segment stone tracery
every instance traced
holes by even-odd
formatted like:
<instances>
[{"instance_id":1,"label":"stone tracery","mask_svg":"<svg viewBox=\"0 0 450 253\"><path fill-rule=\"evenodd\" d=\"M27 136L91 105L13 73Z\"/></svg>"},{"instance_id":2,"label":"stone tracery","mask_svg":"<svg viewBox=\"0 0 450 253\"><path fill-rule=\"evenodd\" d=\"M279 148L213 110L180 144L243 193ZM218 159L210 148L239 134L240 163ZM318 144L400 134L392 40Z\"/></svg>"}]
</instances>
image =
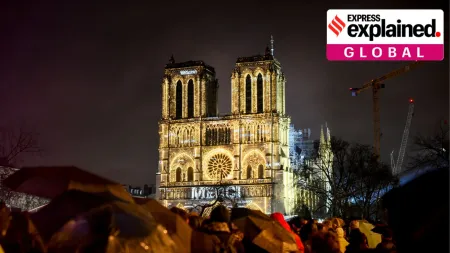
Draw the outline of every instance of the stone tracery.
<instances>
[{"instance_id":1,"label":"stone tracery","mask_svg":"<svg viewBox=\"0 0 450 253\"><path fill-rule=\"evenodd\" d=\"M209 124L206 126L205 133L205 144L208 145L227 145L233 143L232 126L231 124Z\"/></svg>"},{"instance_id":2,"label":"stone tracery","mask_svg":"<svg viewBox=\"0 0 450 253\"><path fill-rule=\"evenodd\" d=\"M195 145L197 141L195 127L192 125L179 125L177 126L172 126L170 130L169 137L169 142L171 147L189 147Z\"/></svg>"},{"instance_id":3,"label":"stone tracery","mask_svg":"<svg viewBox=\"0 0 450 253\"><path fill-rule=\"evenodd\" d=\"M226 155L222 154L217 154L210 158L210 159L208 163L208 167L207 169L209 177L213 179L219 180L227 178L230 173L231 173L232 167L232 162L230 158Z\"/></svg>"},{"instance_id":4,"label":"stone tracery","mask_svg":"<svg viewBox=\"0 0 450 253\"><path fill-rule=\"evenodd\" d=\"M177 182L190 181L191 178L193 182L193 174L194 162L193 158L189 155L184 153L181 153L173 158L172 161L170 168L170 182Z\"/></svg>"},{"instance_id":5,"label":"stone tracery","mask_svg":"<svg viewBox=\"0 0 450 253\"><path fill-rule=\"evenodd\" d=\"M254 178L264 178L264 171L266 163L265 159L263 155L260 151L254 150L248 153L244 158L243 168L245 168L245 172L241 174L247 179ZM261 168L263 169L261 173Z\"/></svg>"}]
</instances>

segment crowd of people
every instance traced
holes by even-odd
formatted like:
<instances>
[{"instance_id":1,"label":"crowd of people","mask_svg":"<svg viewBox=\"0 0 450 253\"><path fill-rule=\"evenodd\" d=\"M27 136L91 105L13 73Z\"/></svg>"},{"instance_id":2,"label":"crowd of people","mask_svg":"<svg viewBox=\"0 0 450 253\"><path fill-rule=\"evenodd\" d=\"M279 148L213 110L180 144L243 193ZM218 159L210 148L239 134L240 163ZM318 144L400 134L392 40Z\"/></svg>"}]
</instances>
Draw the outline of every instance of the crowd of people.
<instances>
[{"instance_id":1,"label":"crowd of people","mask_svg":"<svg viewBox=\"0 0 450 253\"><path fill-rule=\"evenodd\" d=\"M389 228L385 227L381 235L382 241L374 248L370 248L368 242L367 237L359 228L359 221L355 220L350 222L349 226L345 226L340 219L329 219L320 223L316 220L312 219L311 220L301 219L297 222L288 223L281 213L273 213L269 217L278 222L281 226L292 234L296 241L297 247L297 252L306 253L357 253L361 252L388 253L397 253L396 248L392 236L392 232ZM210 234L217 238L217 252L268 252L249 241L248 241L244 235L230 220L230 212L225 206L219 205L213 209L209 218L205 219L194 212L190 213L182 209L173 206L170 210L178 215L190 225L192 229Z\"/></svg>"},{"instance_id":2,"label":"crowd of people","mask_svg":"<svg viewBox=\"0 0 450 253\"><path fill-rule=\"evenodd\" d=\"M223 205L218 205L213 208L207 217L175 207L168 209L155 200L147 199L141 203L122 190L119 186L114 190L107 187L105 192L94 191L90 188L66 190L61 194L53 198L46 206L34 213L10 210L5 204L0 202L0 253L88 253L159 252L167 253L180 252L236 253L247 252L252 253L259 252L282 253L294 252L309 253L372 253L448 252L449 225L448 184L449 171L447 169L430 172L401 187L392 190L383 196L382 203L386 213L386 224L372 227L365 220L352 220L344 221L337 217L322 221L300 218L286 221L284 214L276 212L268 215L261 212L244 208L234 208L230 209ZM207 241L210 246L200 245ZM427 199L426 203L417 200ZM377 233L376 241L373 233ZM376 227L383 229L375 231Z\"/></svg>"}]
</instances>

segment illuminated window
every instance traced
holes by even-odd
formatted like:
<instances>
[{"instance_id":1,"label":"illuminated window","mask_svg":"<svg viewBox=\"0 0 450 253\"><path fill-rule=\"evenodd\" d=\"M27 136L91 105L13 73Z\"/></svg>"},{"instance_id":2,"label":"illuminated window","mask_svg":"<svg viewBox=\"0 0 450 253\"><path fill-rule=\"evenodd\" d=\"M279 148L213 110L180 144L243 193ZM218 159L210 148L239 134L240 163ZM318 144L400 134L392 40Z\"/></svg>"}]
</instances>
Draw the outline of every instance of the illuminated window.
<instances>
[{"instance_id":1,"label":"illuminated window","mask_svg":"<svg viewBox=\"0 0 450 253\"><path fill-rule=\"evenodd\" d=\"M194 181L194 174L193 169L194 168L190 167L188 169L188 177L187 181L191 182Z\"/></svg>"},{"instance_id":2,"label":"illuminated window","mask_svg":"<svg viewBox=\"0 0 450 253\"><path fill-rule=\"evenodd\" d=\"M176 182L181 182L182 180L182 172L180 167L179 166L176 170Z\"/></svg>"},{"instance_id":3,"label":"illuminated window","mask_svg":"<svg viewBox=\"0 0 450 253\"><path fill-rule=\"evenodd\" d=\"M182 118L182 85L181 81L178 81L176 87L176 118L178 119Z\"/></svg>"},{"instance_id":4,"label":"illuminated window","mask_svg":"<svg viewBox=\"0 0 450 253\"><path fill-rule=\"evenodd\" d=\"M263 111L263 82L262 75L260 74L258 74L257 81L257 111L258 113L262 113Z\"/></svg>"},{"instance_id":5,"label":"illuminated window","mask_svg":"<svg viewBox=\"0 0 450 253\"><path fill-rule=\"evenodd\" d=\"M232 163L231 159L227 156L223 154L217 154L212 157L211 158L208 163L208 174L210 178L214 179L221 180L227 177L231 173L232 167Z\"/></svg>"},{"instance_id":6,"label":"illuminated window","mask_svg":"<svg viewBox=\"0 0 450 253\"><path fill-rule=\"evenodd\" d=\"M263 165L259 165L258 168L258 177L259 179L263 179L264 177L264 170Z\"/></svg>"},{"instance_id":7,"label":"illuminated window","mask_svg":"<svg viewBox=\"0 0 450 253\"><path fill-rule=\"evenodd\" d=\"M246 113L251 113L252 105L252 90L251 79L250 75L247 75L246 80L245 97L246 95Z\"/></svg>"},{"instance_id":8,"label":"illuminated window","mask_svg":"<svg viewBox=\"0 0 450 253\"><path fill-rule=\"evenodd\" d=\"M194 84L192 80L189 80L188 85L188 92L187 90L188 95L187 100L188 98L187 104L188 108L188 118L190 118L194 117Z\"/></svg>"}]
</instances>

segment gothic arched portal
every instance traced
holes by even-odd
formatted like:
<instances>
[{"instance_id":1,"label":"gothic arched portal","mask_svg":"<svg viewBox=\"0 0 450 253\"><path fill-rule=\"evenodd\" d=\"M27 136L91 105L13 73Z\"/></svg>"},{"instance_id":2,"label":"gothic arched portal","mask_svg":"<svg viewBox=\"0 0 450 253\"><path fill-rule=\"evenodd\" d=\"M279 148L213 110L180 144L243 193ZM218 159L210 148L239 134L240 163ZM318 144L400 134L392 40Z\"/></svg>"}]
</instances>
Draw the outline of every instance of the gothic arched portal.
<instances>
[{"instance_id":1,"label":"gothic arched portal","mask_svg":"<svg viewBox=\"0 0 450 253\"><path fill-rule=\"evenodd\" d=\"M246 100L245 98L246 113L251 113L252 111L252 91L251 76L249 75L248 74L246 78L245 95Z\"/></svg>"},{"instance_id":2,"label":"gothic arched portal","mask_svg":"<svg viewBox=\"0 0 450 253\"><path fill-rule=\"evenodd\" d=\"M257 81L257 113L262 113L263 111L263 79L261 74L258 74Z\"/></svg>"},{"instance_id":3,"label":"gothic arched portal","mask_svg":"<svg viewBox=\"0 0 450 253\"><path fill-rule=\"evenodd\" d=\"M182 84L180 80L177 82L176 89L176 113L175 117L178 119L182 118L182 93L183 95L182 88Z\"/></svg>"}]
</instances>

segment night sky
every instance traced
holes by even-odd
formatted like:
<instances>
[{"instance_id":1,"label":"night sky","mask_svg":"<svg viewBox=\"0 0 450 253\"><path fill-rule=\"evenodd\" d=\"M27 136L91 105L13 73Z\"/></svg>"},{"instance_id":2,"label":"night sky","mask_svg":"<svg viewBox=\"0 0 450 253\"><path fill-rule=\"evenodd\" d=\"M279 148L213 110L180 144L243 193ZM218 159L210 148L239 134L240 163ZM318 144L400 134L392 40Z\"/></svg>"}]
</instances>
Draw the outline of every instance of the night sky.
<instances>
[{"instance_id":1,"label":"night sky","mask_svg":"<svg viewBox=\"0 0 450 253\"><path fill-rule=\"evenodd\" d=\"M126 184L141 185L154 182L158 159L158 121L161 115L160 87L165 65L172 53L176 61L201 60L215 67L220 86L220 113L230 112L230 75L237 57L263 53L272 33L275 40L275 57L281 62L287 79L286 108L296 128L311 128L314 137L318 137L320 125L327 122L333 134L350 141L373 144L371 91L352 98L347 88L358 87L370 80L401 66L406 63L362 62L328 62L325 55L326 35L326 10L334 8L436 8L448 10L448 2L440 0L422 1L420 5L412 5L412 0L397 1L383 0L362 6L359 1L337 1L333 4L317 3L299 5L301 1L164 1L137 5L113 4L102 5L58 4L0 5L0 24L2 38L0 42L0 125L15 126L24 122L38 131L40 144L44 151L42 157L24 157L23 165L75 165ZM411 129L411 134L432 132L438 121L449 116L449 58L442 62L427 63L406 74L387 81L381 98L382 154L384 160L388 160L390 151L399 148L408 108L408 97L416 99L416 110ZM448 33L444 33L446 37L446 57L448 54Z\"/></svg>"}]
</instances>

